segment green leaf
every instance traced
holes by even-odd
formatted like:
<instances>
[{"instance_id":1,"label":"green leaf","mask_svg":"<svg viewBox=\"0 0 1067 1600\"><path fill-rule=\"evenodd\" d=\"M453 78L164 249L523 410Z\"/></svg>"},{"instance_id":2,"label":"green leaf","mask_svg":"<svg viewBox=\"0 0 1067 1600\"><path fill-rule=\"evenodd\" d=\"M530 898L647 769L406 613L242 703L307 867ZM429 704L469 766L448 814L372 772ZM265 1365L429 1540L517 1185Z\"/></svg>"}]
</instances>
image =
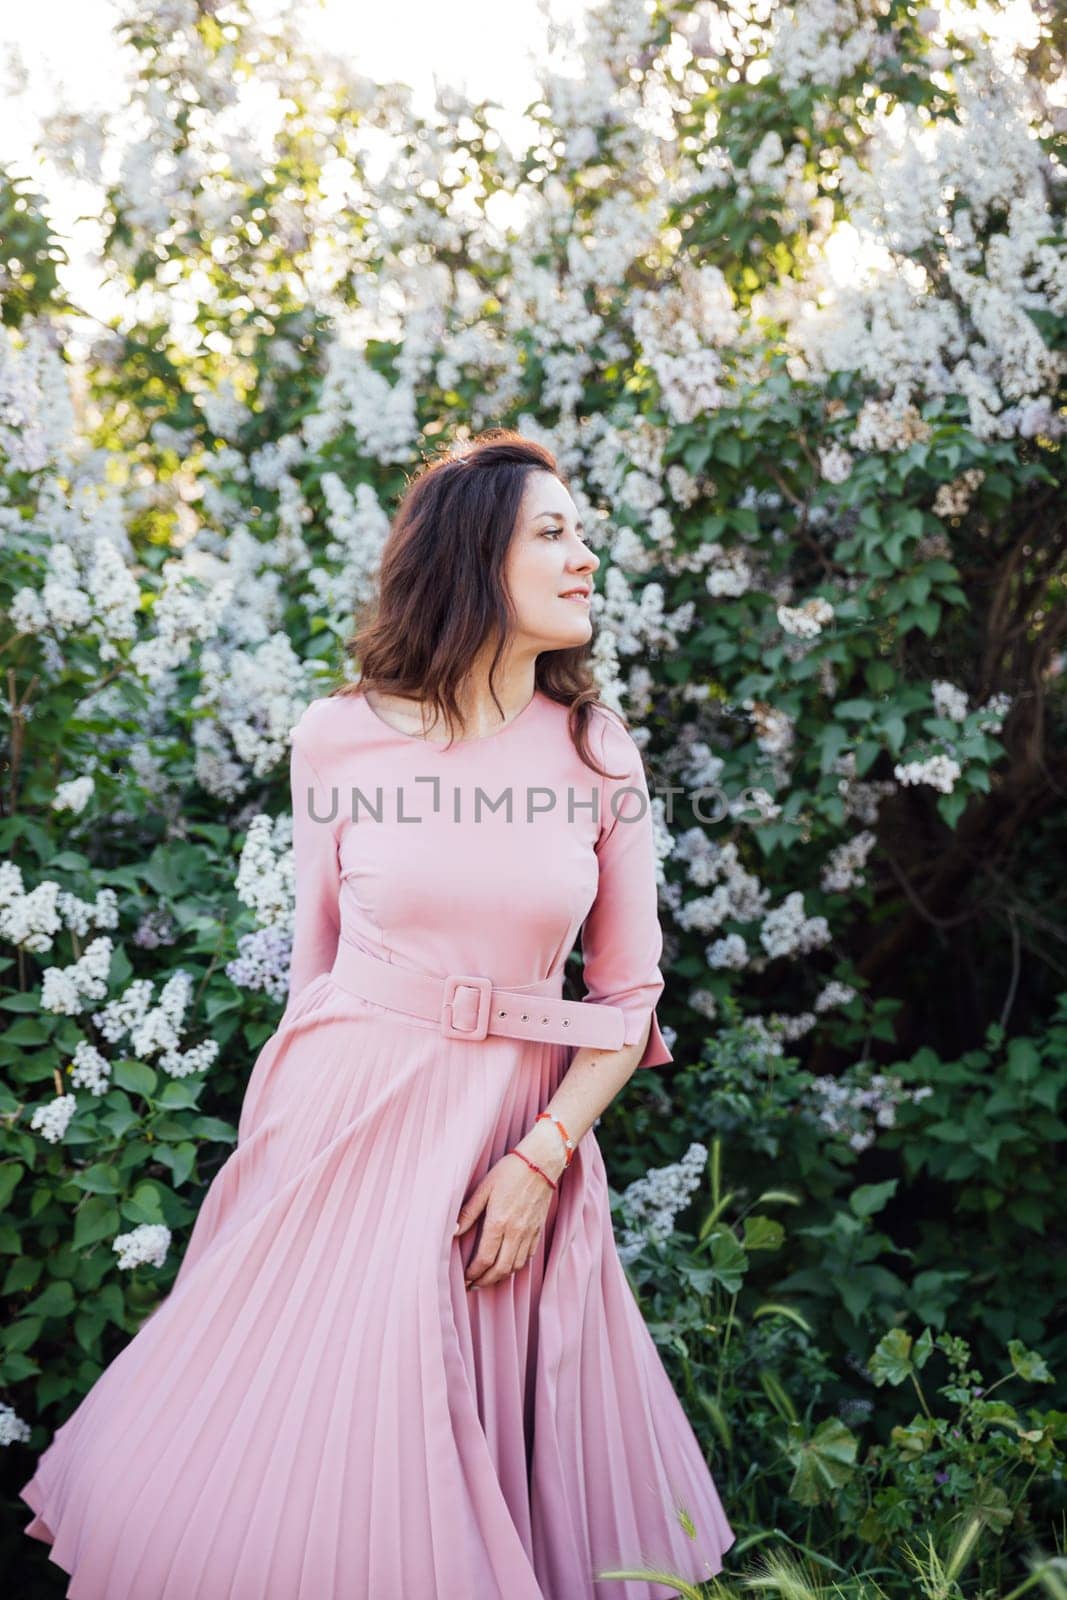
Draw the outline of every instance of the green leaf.
<instances>
[{"instance_id":1,"label":"green leaf","mask_svg":"<svg viewBox=\"0 0 1067 1600\"><path fill-rule=\"evenodd\" d=\"M874 694L882 694L888 691L894 682L896 675L894 668L887 660L875 660L868 663L865 669L865 677L868 685Z\"/></svg>"},{"instance_id":2,"label":"green leaf","mask_svg":"<svg viewBox=\"0 0 1067 1600\"><path fill-rule=\"evenodd\" d=\"M837 717L865 721L870 718L874 710L874 703L867 699L858 698L840 701L834 706L834 712Z\"/></svg>"},{"instance_id":3,"label":"green leaf","mask_svg":"<svg viewBox=\"0 0 1067 1600\"><path fill-rule=\"evenodd\" d=\"M912 614L916 625L929 637L933 637L939 625L941 614L941 606L938 600L930 600L916 608Z\"/></svg>"},{"instance_id":4,"label":"green leaf","mask_svg":"<svg viewBox=\"0 0 1067 1600\"><path fill-rule=\"evenodd\" d=\"M1006 1054L1008 1075L1015 1082L1028 1084L1036 1080L1041 1070L1041 1056L1032 1039L1019 1037L1011 1040L1008 1045Z\"/></svg>"},{"instance_id":5,"label":"green leaf","mask_svg":"<svg viewBox=\"0 0 1067 1600\"><path fill-rule=\"evenodd\" d=\"M712 1269L716 1279L728 1293L737 1293L741 1287L748 1265L747 1257L743 1248L730 1228L724 1225L717 1225L708 1236L712 1259Z\"/></svg>"},{"instance_id":6,"label":"green leaf","mask_svg":"<svg viewBox=\"0 0 1067 1600\"><path fill-rule=\"evenodd\" d=\"M847 730L838 724L829 721L823 728L819 737L820 755L820 767L823 775L828 774L843 750L850 743L850 736Z\"/></svg>"},{"instance_id":7,"label":"green leaf","mask_svg":"<svg viewBox=\"0 0 1067 1600\"><path fill-rule=\"evenodd\" d=\"M38 1013L40 1009L40 996L36 993L14 993L0 1000L0 1005L3 1009L18 1012Z\"/></svg>"},{"instance_id":8,"label":"green leaf","mask_svg":"<svg viewBox=\"0 0 1067 1600\"><path fill-rule=\"evenodd\" d=\"M896 712L892 712L886 717L883 723L883 729L887 744L894 755L899 755L906 735L906 724L903 716Z\"/></svg>"},{"instance_id":9,"label":"green leaf","mask_svg":"<svg viewBox=\"0 0 1067 1600\"><path fill-rule=\"evenodd\" d=\"M1018 1339L1010 1339L1007 1346L1013 1369L1016 1375L1028 1382L1049 1383L1053 1382L1053 1376L1041 1355L1027 1348Z\"/></svg>"},{"instance_id":10,"label":"green leaf","mask_svg":"<svg viewBox=\"0 0 1067 1600\"><path fill-rule=\"evenodd\" d=\"M916 1368L921 1369L925 1364L932 1352L934 1347L933 1337L929 1327L924 1327L923 1332L915 1344L912 1354L912 1359Z\"/></svg>"},{"instance_id":11,"label":"green leaf","mask_svg":"<svg viewBox=\"0 0 1067 1600\"><path fill-rule=\"evenodd\" d=\"M197 1154L197 1146L190 1141L184 1141L171 1147L162 1147L158 1150L157 1157L160 1162L169 1167L176 1188L186 1182L194 1168Z\"/></svg>"},{"instance_id":12,"label":"green leaf","mask_svg":"<svg viewBox=\"0 0 1067 1600\"><path fill-rule=\"evenodd\" d=\"M849 1198L850 1209L856 1217L869 1217L881 1210L896 1191L899 1181L894 1178L878 1184L860 1186L852 1192Z\"/></svg>"},{"instance_id":13,"label":"green leaf","mask_svg":"<svg viewBox=\"0 0 1067 1600\"><path fill-rule=\"evenodd\" d=\"M826 1418L816 1429L811 1437L787 1452L797 1467L789 1490L791 1496L801 1504L813 1506L823 1503L852 1476L858 1449L858 1440L839 1418Z\"/></svg>"},{"instance_id":14,"label":"green leaf","mask_svg":"<svg viewBox=\"0 0 1067 1600\"><path fill-rule=\"evenodd\" d=\"M744 1228L743 1247L745 1251L779 1249L784 1242L785 1234L782 1224L775 1220L762 1216L749 1215L744 1218Z\"/></svg>"},{"instance_id":15,"label":"green leaf","mask_svg":"<svg viewBox=\"0 0 1067 1600\"><path fill-rule=\"evenodd\" d=\"M169 1080L164 1085L158 1097L157 1103L162 1107L175 1110L190 1109L196 1106L203 1088L203 1080L194 1081L188 1080Z\"/></svg>"},{"instance_id":16,"label":"green leaf","mask_svg":"<svg viewBox=\"0 0 1067 1600\"><path fill-rule=\"evenodd\" d=\"M45 1020L37 1016L24 1015L14 1022L5 1026L3 1036L5 1045L34 1046L46 1043L51 1036L53 1024L51 1019Z\"/></svg>"},{"instance_id":17,"label":"green leaf","mask_svg":"<svg viewBox=\"0 0 1067 1600\"><path fill-rule=\"evenodd\" d=\"M165 1223L162 1205L162 1192L159 1185L151 1181L146 1181L137 1185L133 1194L121 1207L122 1215L137 1224L141 1223L160 1224Z\"/></svg>"},{"instance_id":18,"label":"green leaf","mask_svg":"<svg viewBox=\"0 0 1067 1600\"><path fill-rule=\"evenodd\" d=\"M81 1250L104 1239L114 1236L120 1229L120 1214L115 1202L103 1195L90 1195L79 1207L75 1216L73 1241L75 1248Z\"/></svg>"},{"instance_id":19,"label":"green leaf","mask_svg":"<svg viewBox=\"0 0 1067 1600\"><path fill-rule=\"evenodd\" d=\"M683 455L683 461L690 474L697 476L702 472L711 454L711 441L706 438L692 440L685 448Z\"/></svg>"},{"instance_id":20,"label":"green leaf","mask_svg":"<svg viewBox=\"0 0 1067 1600\"><path fill-rule=\"evenodd\" d=\"M884 1335L876 1347L868 1363L868 1369L875 1384L879 1386L887 1382L896 1386L906 1381L914 1370L911 1354L913 1342L912 1337L902 1328L894 1328Z\"/></svg>"},{"instance_id":21,"label":"green leaf","mask_svg":"<svg viewBox=\"0 0 1067 1600\"><path fill-rule=\"evenodd\" d=\"M74 1175L72 1180L78 1187L91 1193L113 1195L119 1193L122 1187L120 1177L114 1166L104 1163L96 1163L84 1171Z\"/></svg>"},{"instance_id":22,"label":"green leaf","mask_svg":"<svg viewBox=\"0 0 1067 1600\"><path fill-rule=\"evenodd\" d=\"M4 1161L0 1166L0 1210L6 1209L19 1182L26 1170L24 1165L16 1161Z\"/></svg>"},{"instance_id":23,"label":"green leaf","mask_svg":"<svg viewBox=\"0 0 1067 1600\"><path fill-rule=\"evenodd\" d=\"M53 1280L26 1308L27 1314L43 1317L68 1317L73 1313L75 1305L73 1286L67 1280Z\"/></svg>"},{"instance_id":24,"label":"green leaf","mask_svg":"<svg viewBox=\"0 0 1067 1600\"><path fill-rule=\"evenodd\" d=\"M735 433L722 433L715 442L714 451L714 457L736 468L740 468L742 456L740 440Z\"/></svg>"},{"instance_id":25,"label":"green leaf","mask_svg":"<svg viewBox=\"0 0 1067 1600\"><path fill-rule=\"evenodd\" d=\"M968 796L964 791L957 789L949 794L939 794L936 803L936 809L948 826L954 827L967 806Z\"/></svg>"},{"instance_id":26,"label":"green leaf","mask_svg":"<svg viewBox=\"0 0 1067 1600\"><path fill-rule=\"evenodd\" d=\"M112 1072L112 1081L122 1088L147 1098L155 1094L157 1083L157 1076L153 1069L139 1061L128 1059L115 1062Z\"/></svg>"}]
</instances>

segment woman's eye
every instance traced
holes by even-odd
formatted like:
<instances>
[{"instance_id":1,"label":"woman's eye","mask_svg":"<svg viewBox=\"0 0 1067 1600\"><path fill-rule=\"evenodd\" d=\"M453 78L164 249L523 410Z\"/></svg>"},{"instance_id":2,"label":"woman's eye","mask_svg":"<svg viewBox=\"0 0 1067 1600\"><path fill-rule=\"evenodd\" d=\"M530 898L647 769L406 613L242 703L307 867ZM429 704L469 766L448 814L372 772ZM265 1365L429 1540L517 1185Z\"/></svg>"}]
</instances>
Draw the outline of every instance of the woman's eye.
<instances>
[{"instance_id":1,"label":"woman's eye","mask_svg":"<svg viewBox=\"0 0 1067 1600\"><path fill-rule=\"evenodd\" d=\"M547 534L557 536L562 534L563 530L559 528L548 528L543 531Z\"/></svg>"}]
</instances>

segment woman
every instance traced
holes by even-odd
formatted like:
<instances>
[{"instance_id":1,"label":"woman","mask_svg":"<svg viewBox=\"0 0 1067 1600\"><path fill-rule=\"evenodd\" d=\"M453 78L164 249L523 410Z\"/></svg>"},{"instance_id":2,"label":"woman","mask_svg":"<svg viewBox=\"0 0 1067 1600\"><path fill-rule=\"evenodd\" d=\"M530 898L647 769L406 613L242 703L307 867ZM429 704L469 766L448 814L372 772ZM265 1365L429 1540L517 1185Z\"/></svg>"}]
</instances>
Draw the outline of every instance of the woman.
<instances>
[{"instance_id":1,"label":"woman","mask_svg":"<svg viewBox=\"0 0 1067 1600\"><path fill-rule=\"evenodd\" d=\"M462 456L434 461L408 486L383 555L377 611L347 645L362 674L311 705L293 730L291 770L296 909L288 1007L250 1074L236 1148L209 1188L173 1289L58 1432L22 1495L37 1514L28 1528L72 1574L75 1600L624 1600L673 1594L673 1586L596 1579L600 1570L643 1563L699 1582L719 1571L733 1536L696 1440L635 1303L614 1245L605 1170L591 1126L636 1069L671 1062L654 1014L663 986L651 819L640 751L621 721L597 703L589 662L591 581L598 567L552 455L519 435L494 429ZM585 1000L563 999L563 967L580 930Z\"/></svg>"}]
</instances>

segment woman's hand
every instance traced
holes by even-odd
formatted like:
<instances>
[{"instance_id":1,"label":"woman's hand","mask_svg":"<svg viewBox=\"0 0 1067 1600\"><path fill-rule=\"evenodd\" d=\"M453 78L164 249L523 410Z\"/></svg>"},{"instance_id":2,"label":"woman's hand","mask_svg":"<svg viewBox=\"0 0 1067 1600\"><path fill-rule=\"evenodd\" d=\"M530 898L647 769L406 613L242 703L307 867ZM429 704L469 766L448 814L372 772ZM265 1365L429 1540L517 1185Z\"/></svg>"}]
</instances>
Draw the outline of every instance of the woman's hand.
<instances>
[{"instance_id":1,"label":"woman's hand","mask_svg":"<svg viewBox=\"0 0 1067 1600\"><path fill-rule=\"evenodd\" d=\"M487 1173L462 1206L455 1231L456 1238L466 1232L484 1210L485 1218L478 1246L464 1273L467 1289L492 1286L524 1266L537 1245L555 1192L538 1172L533 1171L518 1157L508 1152ZM558 1153L529 1137L517 1146L543 1169L555 1183L566 1161L561 1146Z\"/></svg>"}]
</instances>

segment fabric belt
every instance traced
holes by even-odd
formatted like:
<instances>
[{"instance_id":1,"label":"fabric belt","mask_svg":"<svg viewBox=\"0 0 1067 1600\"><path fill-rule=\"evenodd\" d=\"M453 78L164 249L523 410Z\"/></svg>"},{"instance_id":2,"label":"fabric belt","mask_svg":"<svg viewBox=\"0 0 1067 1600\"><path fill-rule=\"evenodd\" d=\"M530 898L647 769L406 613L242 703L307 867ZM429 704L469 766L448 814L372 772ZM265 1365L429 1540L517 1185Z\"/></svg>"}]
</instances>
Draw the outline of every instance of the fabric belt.
<instances>
[{"instance_id":1,"label":"fabric belt","mask_svg":"<svg viewBox=\"0 0 1067 1600\"><path fill-rule=\"evenodd\" d=\"M540 982L512 988L497 986L487 976L455 973L440 975L406 968L374 956L341 937L330 978L356 996L407 1015L436 1022L443 1037L480 1040L490 1035L616 1050L624 1044L625 1017L621 1009L607 1004L568 1001L561 998L562 972Z\"/></svg>"}]
</instances>

